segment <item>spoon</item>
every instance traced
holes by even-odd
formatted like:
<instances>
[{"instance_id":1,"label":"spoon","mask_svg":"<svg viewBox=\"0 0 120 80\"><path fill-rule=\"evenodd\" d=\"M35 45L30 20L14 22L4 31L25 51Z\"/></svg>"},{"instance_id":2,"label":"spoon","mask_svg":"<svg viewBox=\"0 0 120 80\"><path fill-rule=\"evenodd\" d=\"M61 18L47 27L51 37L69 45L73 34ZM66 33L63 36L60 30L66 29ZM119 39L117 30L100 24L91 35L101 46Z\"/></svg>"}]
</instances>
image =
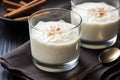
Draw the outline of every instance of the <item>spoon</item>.
<instances>
[{"instance_id":1,"label":"spoon","mask_svg":"<svg viewBox=\"0 0 120 80\"><path fill-rule=\"evenodd\" d=\"M107 64L112 62L118 59L120 55L120 49L116 48L110 48L105 50L99 54L98 59L100 63L97 64L92 66L91 67L87 69L83 72L77 76L71 79L72 80L81 80L88 74L97 66L102 63Z\"/></svg>"}]
</instances>

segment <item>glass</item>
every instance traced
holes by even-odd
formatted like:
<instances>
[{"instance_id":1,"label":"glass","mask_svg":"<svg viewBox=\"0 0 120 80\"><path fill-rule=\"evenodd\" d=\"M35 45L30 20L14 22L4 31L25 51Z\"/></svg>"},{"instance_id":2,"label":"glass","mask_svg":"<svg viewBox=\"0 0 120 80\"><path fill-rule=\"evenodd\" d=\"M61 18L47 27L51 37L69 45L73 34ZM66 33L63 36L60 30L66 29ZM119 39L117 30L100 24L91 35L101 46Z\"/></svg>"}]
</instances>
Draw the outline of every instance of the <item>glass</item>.
<instances>
[{"instance_id":1,"label":"glass","mask_svg":"<svg viewBox=\"0 0 120 80\"><path fill-rule=\"evenodd\" d=\"M28 21L29 23L29 27L30 37L32 56L34 65L38 68L44 71L51 72L58 72L67 71L73 69L78 63L79 55L80 55L79 51L80 35L80 31L81 17L76 13L69 10L64 9L50 8L48 9L46 9L36 12L32 15L31 16ZM76 20L80 20L75 22L74 22L73 19ZM71 17L72 15L72 19Z\"/></svg>"},{"instance_id":2,"label":"glass","mask_svg":"<svg viewBox=\"0 0 120 80\"><path fill-rule=\"evenodd\" d=\"M74 11L80 14L82 18L81 29L81 46L86 48L93 49L101 49L109 47L114 45L117 39L118 30L120 18L119 16L120 12L120 0L71 0L72 7L72 11Z\"/></svg>"}]
</instances>

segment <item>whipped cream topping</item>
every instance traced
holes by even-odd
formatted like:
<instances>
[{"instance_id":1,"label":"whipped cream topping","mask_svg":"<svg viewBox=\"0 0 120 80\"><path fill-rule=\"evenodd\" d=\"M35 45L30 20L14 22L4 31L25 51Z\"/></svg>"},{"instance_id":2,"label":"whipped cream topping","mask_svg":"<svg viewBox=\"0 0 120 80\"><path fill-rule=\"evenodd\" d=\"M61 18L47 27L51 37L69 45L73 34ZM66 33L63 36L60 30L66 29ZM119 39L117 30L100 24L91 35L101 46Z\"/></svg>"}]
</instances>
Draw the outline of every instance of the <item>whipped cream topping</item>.
<instances>
[{"instance_id":1,"label":"whipped cream topping","mask_svg":"<svg viewBox=\"0 0 120 80\"><path fill-rule=\"evenodd\" d=\"M118 20L119 14L118 10L115 10L116 8L103 2L97 3L92 2L88 2L86 3L80 4L75 7L77 8L73 8L74 11L79 13L82 17L83 18L83 22L87 22L92 23L90 22L95 23L105 23Z\"/></svg>"},{"instance_id":2,"label":"whipped cream topping","mask_svg":"<svg viewBox=\"0 0 120 80\"><path fill-rule=\"evenodd\" d=\"M38 39L36 40L38 40L45 43L67 43L74 40L77 40L79 35L79 30L75 29L70 29L76 27L72 24L66 22L62 20L59 21L52 21L44 22L42 21L38 22L32 30L32 36L36 38Z\"/></svg>"}]
</instances>

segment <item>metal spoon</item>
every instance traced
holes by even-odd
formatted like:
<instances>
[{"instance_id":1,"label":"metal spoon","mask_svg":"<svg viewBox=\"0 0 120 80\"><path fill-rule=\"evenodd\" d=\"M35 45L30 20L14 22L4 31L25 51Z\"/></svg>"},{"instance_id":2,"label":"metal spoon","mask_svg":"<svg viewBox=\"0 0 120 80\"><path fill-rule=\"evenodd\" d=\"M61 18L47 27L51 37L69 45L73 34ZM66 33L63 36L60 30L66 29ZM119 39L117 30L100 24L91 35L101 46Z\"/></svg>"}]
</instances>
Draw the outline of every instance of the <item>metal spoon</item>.
<instances>
[{"instance_id":1,"label":"metal spoon","mask_svg":"<svg viewBox=\"0 0 120 80\"><path fill-rule=\"evenodd\" d=\"M71 79L72 80L81 80L88 74L97 66L102 63L107 64L105 63L110 63L118 59L120 55L120 49L116 48L111 48L107 49L100 53L100 56L99 54L98 59L100 63L97 64L92 66L91 67L87 69L83 72L77 76Z\"/></svg>"}]
</instances>

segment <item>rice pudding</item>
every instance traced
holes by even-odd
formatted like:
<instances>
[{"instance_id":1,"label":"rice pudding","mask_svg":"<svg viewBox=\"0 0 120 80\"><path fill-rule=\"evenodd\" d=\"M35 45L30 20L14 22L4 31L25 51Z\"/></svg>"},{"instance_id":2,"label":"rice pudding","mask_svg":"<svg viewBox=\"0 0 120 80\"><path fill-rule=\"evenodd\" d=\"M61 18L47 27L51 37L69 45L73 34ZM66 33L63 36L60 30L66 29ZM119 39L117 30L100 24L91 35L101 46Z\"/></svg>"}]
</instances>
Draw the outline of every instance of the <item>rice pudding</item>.
<instances>
[{"instance_id":1,"label":"rice pudding","mask_svg":"<svg viewBox=\"0 0 120 80\"><path fill-rule=\"evenodd\" d=\"M80 37L78 28L74 29L70 29L75 27L74 25L63 21L63 20L59 21L51 21L45 22L39 21L32 29L30 33L31 46L32 54L33 58L34 58L40 62L43 63L53 65L58 65L70 62L71 61L72 61L77 58L78 60L79 54L79 43Z\"/></svg>"},{"instance_id":2,"label":"rice pudding","mask_svg":"<svg viewBox=\"0 0 120 80\"><path fill-rule=\"evenodd\" d=\"M113 38L117 35L119 24L119 12L120 11L116 10L116 8L103 2L97 2L99 3L91 2L84 2L86 3L79 4L74 7L72 7L72 10L80 14L82 18L82 22L81 27L82 25L81 32L81 40L90 41L92 42L97 41L105 41L109 40Z\"/></svg>"}]
</instances>

